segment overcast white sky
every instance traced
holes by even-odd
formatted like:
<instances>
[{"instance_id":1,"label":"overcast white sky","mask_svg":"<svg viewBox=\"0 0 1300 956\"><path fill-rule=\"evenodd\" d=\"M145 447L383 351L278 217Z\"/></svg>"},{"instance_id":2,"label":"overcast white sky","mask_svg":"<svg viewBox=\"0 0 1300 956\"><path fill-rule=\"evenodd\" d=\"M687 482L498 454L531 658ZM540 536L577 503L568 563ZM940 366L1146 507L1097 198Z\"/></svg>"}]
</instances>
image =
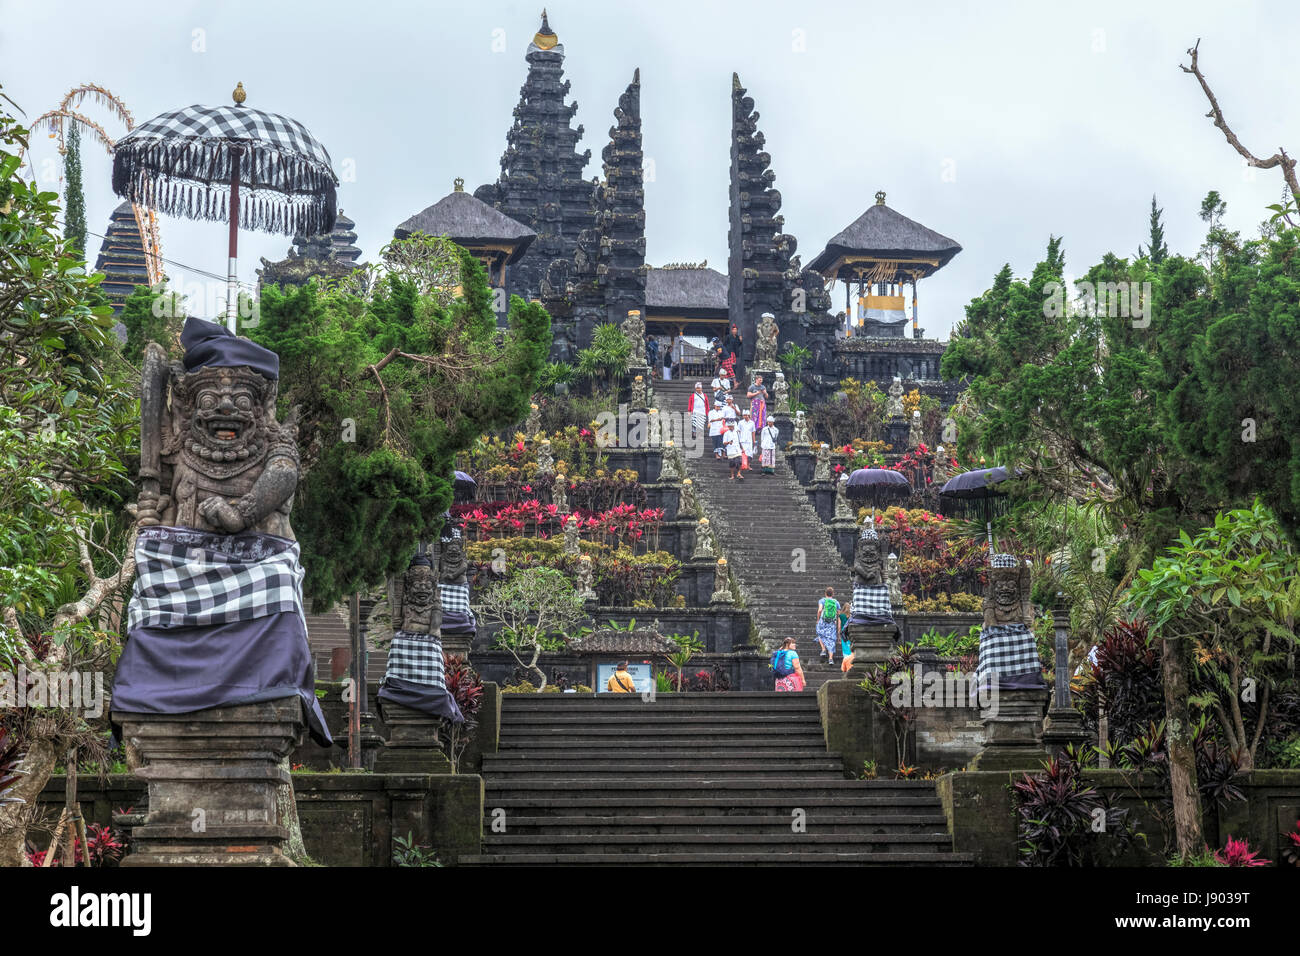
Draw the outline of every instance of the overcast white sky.
<instances>
[{"instance_id":1,"label":"overcast white sky","mask_svg":"<svg viewBox=\"0 0 1300 956\"><path fill-rule=\"evenodd\" d=\"M1203 194L1216 187L1228 202L1227 226L1252 233L1283 187L1278 171L1248 171L1205 115L1207 105L1194 78L1177 69L1187 47L1201 37L1201 62L1234 129L1255 153L1300 152L1300 72L1292 53L1300 27L1300 5L1293 2L1045 3L768 2L531 0L524 2L116 2L0 1L0 83L33 120L78 82L97 82L123 97L138 121L191 103L226 104L236 81L244 82L250 106L297 117L327 146L341 175L340 204L357 223L360 245L370 260L402 220L445 195L458 175L470 190L495 178L543 1L566 52L565 66L596 176L617 96L641 67L644 148L656 171L647 191L647 256L650 263L702 259L726 271L730 73L737 70L758 108L787 223L805 263L885 189L891 207L960 242L965 250L920 288L921 325L942 339L1005 261L1022 276L1038 261L1049 234L1064 235L1068 269L1080 273L1108 250L1129 256L1146 237L1147 208L1153 191L1165 209L1168 243L1175 252L1194 253L1205 231L1196 214ZM165 256L224 276L225 226L167 218L161 224ZM102 234L113 206L108 155L87 145L84 156L89 229ZM287 237L242 233L240 279L254 283L258 257L283 258ZM35 145L37 169L57 153L43 137ZM85 110L118 132L100 108ZM171 266L172 277L199 281Z\"/></svg>"}]
</instances>

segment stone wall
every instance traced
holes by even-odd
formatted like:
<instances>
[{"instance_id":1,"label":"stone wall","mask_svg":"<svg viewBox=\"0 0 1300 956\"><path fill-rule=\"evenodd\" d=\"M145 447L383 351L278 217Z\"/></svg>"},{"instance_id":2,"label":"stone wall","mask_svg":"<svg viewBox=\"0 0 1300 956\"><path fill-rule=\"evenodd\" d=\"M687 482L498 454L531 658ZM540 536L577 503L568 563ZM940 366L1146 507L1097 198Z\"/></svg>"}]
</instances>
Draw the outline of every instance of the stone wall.
<instances>
[{"instance_id":1,"label":"stone wall","mask_svg":"<svg viewBox=\"0 0 1300 956\"><path fill-rule=\"evenodd\" d=\"M1011 783L1022 776L1018 773L971 771L944 775L937 784L956 852L972 854L977 865L1016 865L1018 839ZM1246 799L1204 808L1203 833L1211 848L1221 848L1228 837L1245 838L1266 860L1277 861L1283 834L1292 830L1300 816L1300 770L1262 770L1243 775L1236 780ZM1122 807L1129 809L1132 826L1146 837L1146 841L1137 840L1127 854L1109 864L1125 866L1163 865L1172 851L1166 847L1167 836L1154 809L1164 797L1154 780L1113 770L1085 770L1085 781L1103 794L1113 795Z\"/></svg>"},{"instance_id":2,"label":"stone wall","mask_svg":"<svg viewBox=\"0 0 1300 956\"><path fill-rule=\"evenodd\" d=\"M296 773L292 777L305 846L314 861L327 866L391 866L395 838L412 834L418 844L431 846L445 865L454 865L461 855L479 852L483 812L483 780L477 775L370 774L369 773ZM129 774L110 774L102 783L93 778L78 778L78 796L87 822L109 825L116 810L132 807L141 811L147 802L145 782ZM65 777L53 774L37 801L55 815L64 802Z\"/></svg>"}]
</instances>

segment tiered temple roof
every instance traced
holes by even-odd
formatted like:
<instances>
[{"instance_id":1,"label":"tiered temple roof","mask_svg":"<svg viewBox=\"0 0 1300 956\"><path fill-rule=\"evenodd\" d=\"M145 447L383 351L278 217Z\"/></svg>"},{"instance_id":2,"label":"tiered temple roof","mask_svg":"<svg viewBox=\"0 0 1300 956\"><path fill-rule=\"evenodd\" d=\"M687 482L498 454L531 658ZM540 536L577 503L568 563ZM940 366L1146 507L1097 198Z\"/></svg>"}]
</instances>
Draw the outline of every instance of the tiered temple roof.
<instances>
[{"instance_id":1,"label":"tiered temple roof","mask_svg":"<svg viewBox=\"0 0 1300 956\"><path fill-rule=\"evenodd\" d=\"M537 236L534 231L472 195L463 191L463 179L457 178L454 183L454 190L434 204L407 219L394 230L394 238L401 240L418 233L449 238L478 256L484 263L493 284L504 285L504 268L520 261Z\"/></svg>"},{"instance_id":2,"label":"tiered temple roof","mask_svg":"<svg viewBox=\"0 0 1300 956\"><path fill-rule=\"evenodd\" d=\"M95 271L106 274L101 288L111 303L115 315L120 312L125 301L138 285L149 286L149 281L143 239L131 204L123 201L113 212L95 263Z\"/></svg>"},{"instance_id":3,"label":"tiered temple roof","mask_svg":"<svg viewBox=\"0 0 1300 956\"><path fill-rule=\"evenodd\" d=\"M894 263L894 268L885 276L873 276L872 281L903 282L915 276L928 276L948 263L962 248L957 242L920 224L885 205L883 192L875 203L852 223L831 239L810 265L828 278L848 280L855 278L876 263Z\"/></svg>"},{"instance_id":4,"label":"tiered temple roof","mask_svg":"<svg viewBox=\"0 0 1300 956\"><path fill-rule=\"evenodd\" d=\"M496 183L481 186L473 195L536 232L537 238L519 261L507 270L508 287L527 297L537 295L551 260L573 258L581 230L592 227L592 184L582 178L591 151L577 152L584 127L571 125L579 104L564 102L571 83L563 78L564 49L543 13L542 25L527 49L528 73L514 111L515 123L507 135L507 147L501 159L501 174Z\"/></svg>"},{"instance_id":5,"label":"tiered temple roof","mask_svg":"<svg viewBox=\"0 0 1300 956\"><path fill-rule=\"evenodd\" d=\"M310 236L296 235L285 259L275 262L262 258L262 268L257 270L260 284L277 284L283 286L302 286L312 277L328 278L346 275L360 266L361 250L355 245L357 234L354 229L355 223L339 209L334 228L329 234Z\"/></svg>"},{"instance_id":6,"label":"tiered temple roof","mask_svg":"<svg viewBox=\"0 0 1300 956\"><path fill-rule=\"evenodd\" d=\"M646 311L645 226L642 143L640 109L640 76L638 68L614 111L616 122L609 130L610 140L602 152L604 177L592 194L593 226L580 233L573 259L552 262L542 283L543 300L555 318L556 356L563 359L588 342L597 323L622 323L630 310Z\"/></svg>"}]
</instances>

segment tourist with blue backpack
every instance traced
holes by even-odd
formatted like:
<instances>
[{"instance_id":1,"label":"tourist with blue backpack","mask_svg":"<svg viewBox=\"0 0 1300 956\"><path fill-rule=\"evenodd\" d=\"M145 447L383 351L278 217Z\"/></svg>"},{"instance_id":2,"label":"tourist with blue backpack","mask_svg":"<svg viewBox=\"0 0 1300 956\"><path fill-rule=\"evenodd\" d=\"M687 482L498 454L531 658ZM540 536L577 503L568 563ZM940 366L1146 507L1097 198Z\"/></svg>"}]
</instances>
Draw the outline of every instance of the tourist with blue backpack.
<instances>
[{"instance_id":1,"label":"tourist with blue backpack","mask_svg":"<svg viewBox=\"0 0 1300 956\"><path fill-rule=\"evenodd\" d=\"M786 638L779 649L773 654L770 662L775 675L775 690L779 692L784 691L803 691L805 684L805 679L796 649L796 642L794 638Z\"/></svg>"}]
</instances>

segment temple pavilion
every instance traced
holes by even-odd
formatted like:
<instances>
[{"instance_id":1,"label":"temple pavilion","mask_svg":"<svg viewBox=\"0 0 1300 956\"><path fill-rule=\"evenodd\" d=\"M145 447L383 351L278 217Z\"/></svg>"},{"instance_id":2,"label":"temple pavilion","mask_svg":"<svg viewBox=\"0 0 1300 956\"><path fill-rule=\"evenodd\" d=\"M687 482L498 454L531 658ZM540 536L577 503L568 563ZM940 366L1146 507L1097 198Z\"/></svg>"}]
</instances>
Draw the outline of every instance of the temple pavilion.
<instances>
[{"instance_id":1,"label":"temple pavilion","mask_svg":"<svg viewBox=\"0 0 1300 956\"><path fill-rule=\"evenodd\" d=\"M930 229L885 205L886 193L876 192L876 203L848 226L828 241L825 247L812 261L810 266L829 281L837 281L844 286L845 310L842 315L845 337L905 338L907 285L911 287L912 338L922 339L918 313L917 280L935 273L950 261L962 248L957 242ZM856 308L853 300L856 287Z\"/></svg>"}]
</instances>

